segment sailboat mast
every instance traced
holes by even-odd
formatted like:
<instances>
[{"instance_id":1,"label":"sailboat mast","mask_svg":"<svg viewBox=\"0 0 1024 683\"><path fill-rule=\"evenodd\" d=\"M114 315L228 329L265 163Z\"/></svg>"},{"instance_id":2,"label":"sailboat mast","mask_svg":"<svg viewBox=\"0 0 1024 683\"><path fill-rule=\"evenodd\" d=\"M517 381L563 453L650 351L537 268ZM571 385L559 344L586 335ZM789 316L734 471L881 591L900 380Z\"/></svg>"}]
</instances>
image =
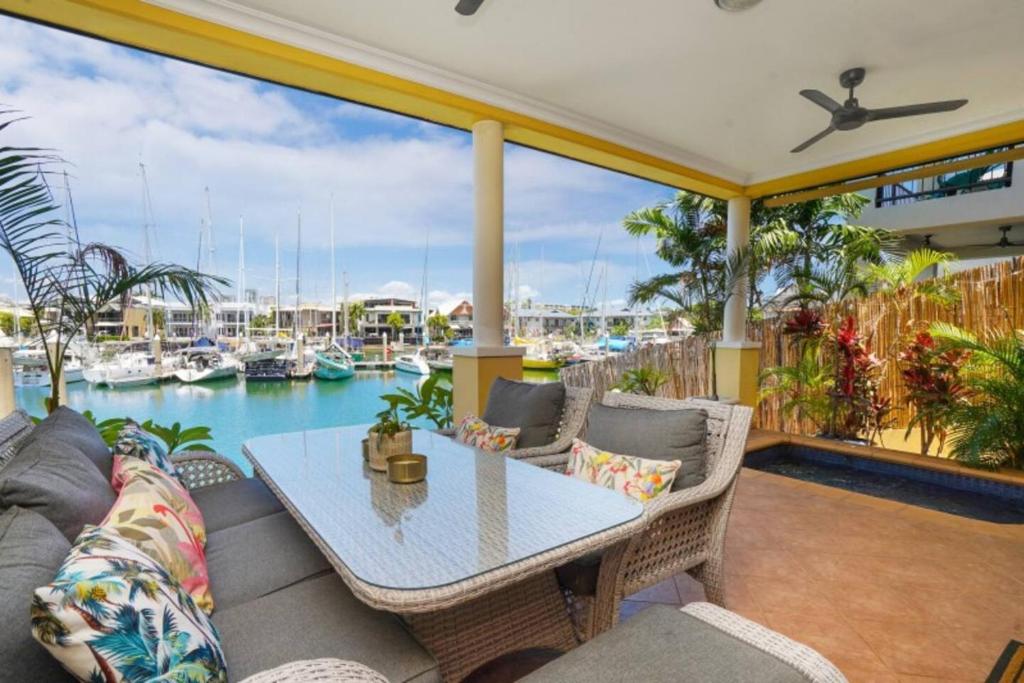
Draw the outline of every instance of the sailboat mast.
<instances>
[{"instance_id":1,"label":"sailboat mast","mask_svg":"<svg viewBox=\"0 0 1024 683\"><path fill-rule=\"evenodd\" d=\"M421 287L421 329L424 346L429 346L430 342L429 321L429 313L428 302L429 298L428 289L428 271L429 259L430 237L430 230L428 226L426 233L426 239L424 257L423 273Z\"/></svg>"},{"instance_id":2,"label":"sailboat mast","mask_svg":"<svg viewBox=\"0 0 1024 683\"><path fill-rule=\"evenodd\" d=\"M331 260L331 339L333 343L337 336L337 323L336 260L335 231L334 196L332 192L330 199L330 238Z\"/></svg>"},{"instance_id":3,"label":"sailboat mast","mask_svg":"<svg viewBox=\"0 0 1024 683\"><path fill-rule=\"evenodd\" d=\"M347 271L343 272L343 317L344 339L345 348L349 348L349 303L348 301L349 283Z\"/></svg>"},{"instance_id":4,"label":"sailboat mast","mask_svg":"<svg viewBox=\"0 0 1024 683\"><path fill-rule=\"evenodd\" d=\"M297 340L300 328L299 321L301 286L300 262L301 252L301 209L297 213L297 233L296 256L296 276L295 299L295 309L293 319L293 335ZM300 364L303 359L299 359Z\"/></svg>"},{"instance_id":5,"label":"sailboat mast","mask_svg":"<svg viewBox=\"0 0 1024 683\"><path fill-rule=\"evenodd\" d=\"M608 264L606 259L603 274L603 296L601 320L602 330L605 340L604 350L605 354L603 355L607 356L610 349L610 334L608 333L606 316L607 314L607 286Z\"/></svg>"},{"instance_id":6,"label":"sailboat mast","mask_svg":"<svg viewBox=\"0 0 1024 683\"><path fill-rule=\"evenodd\" d=\"M212 212L209 186L204 187L205 209L205 218L204 222L205 232L206 262L205 273L212 275L216 274L215 253L215 246L213 238L212 217ZM218 317L219 313L216 298L211 307L210 313L214 340L219 336L219 322Z\"/></svg>"},{"instance_id":7,"label":"sailboat mast","mask_svg":"<svg viewBox=\"0 0 1024 683\"><path fill-rule=\"evenodd\" d=\"M150 239L151 217L152 210L145 165L140 160L139 164L142 183L142 198L144 245L144 257L146 266L150 265L152 259ZM145 290L147 301L147 339L153 341L154 331L153 310L151 289L147 283Z\"/></svg>"},{"instance_id":8,"label":"sailboat mast","mask_svg":"<svg viewBox=\"0 0 1024 683\"><path fill-rule=\"evenodd\" d=\"M275 233L275 337L279 336L280 330L281 295L280 280L280 246L279 231Z\"/></svg>"},{"instance_id":9,"label":"sailboat mast","mask_svg":"<svg viewBox=\"0 0 1024 683\"><path fill-rule=\"evenodd\" d=\"M239 307L236 313L236 335L240 338L244 336L248 338L248 316L244 301L245 295L245 260L244 237L244 216L239 216L239 248L238 299Z\"/></svg>"}]
</instances>

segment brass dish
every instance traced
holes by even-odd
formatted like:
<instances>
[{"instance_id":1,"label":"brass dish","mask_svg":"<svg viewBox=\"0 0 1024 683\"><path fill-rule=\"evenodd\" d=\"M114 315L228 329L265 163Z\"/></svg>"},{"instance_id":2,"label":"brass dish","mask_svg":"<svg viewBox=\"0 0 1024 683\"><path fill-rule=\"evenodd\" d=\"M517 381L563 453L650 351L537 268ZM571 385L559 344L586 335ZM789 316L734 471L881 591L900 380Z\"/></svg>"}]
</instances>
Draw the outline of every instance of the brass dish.
<instances>
[{"instance_id":1,"label":"brass dish","mask_svg":"<svg viewBox=\"0 0 1024 683\"><path fill-rule=\"evenodd\" d=\"M427 473L427 457L423 455L410 453L410 454L393 455L387 458L387 469L389 480L394 483L407 484L415 483L425 480Z\"/></svg>"}]
</instances>

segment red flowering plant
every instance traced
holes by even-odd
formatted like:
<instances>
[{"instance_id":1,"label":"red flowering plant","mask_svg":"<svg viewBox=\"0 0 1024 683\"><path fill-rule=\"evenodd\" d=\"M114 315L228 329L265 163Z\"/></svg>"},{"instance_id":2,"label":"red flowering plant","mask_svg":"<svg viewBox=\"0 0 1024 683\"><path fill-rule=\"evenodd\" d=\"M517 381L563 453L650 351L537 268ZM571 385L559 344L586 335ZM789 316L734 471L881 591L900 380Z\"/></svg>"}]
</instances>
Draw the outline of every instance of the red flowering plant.
<instances>
[{"instance_id":1,"label":"red flowering plant","mask_svg":"<svg viewBox=\"0 0 1024 683\"><path fill-rule=\"evenodd\" d=\"M930 333L924 330L916 334L898 356L903 368L901 374L907 390L907 402L913 409L913 415L909 421L906 436L910 435L914 427L920 427L920 446L922 455L927 455L932 444L938 439L938 453L942 453L948 433L949 418L952 410L967 401L968 390L960 378L960 370L970 357L970 352L958 349L939 349Z\"/></svg>"},{"instance_id":2,"label":"red flowering plant","mask_svg":"<svg viewBox=\"0 0 1024 683\"><path fill-rule=\"evenodd\" d=\"M834 370L834 382L830 392L831 412L825 435L843 439L855 439L866 438L872 442L886 425L891 406L890 400L880 396L879 385L885 363L868 350L856 327L856 320L848 315L832 333L833 347L835 351Z\"/></svg>"}]
</instances>

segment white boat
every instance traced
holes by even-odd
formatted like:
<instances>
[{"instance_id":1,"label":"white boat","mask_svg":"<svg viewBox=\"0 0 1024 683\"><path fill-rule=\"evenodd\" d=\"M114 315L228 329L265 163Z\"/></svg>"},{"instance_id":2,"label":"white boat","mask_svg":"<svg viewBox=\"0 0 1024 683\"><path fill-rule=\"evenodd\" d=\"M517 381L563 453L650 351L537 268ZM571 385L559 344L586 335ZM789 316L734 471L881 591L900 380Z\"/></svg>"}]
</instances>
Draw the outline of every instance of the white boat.
<instances>
[{"instance_id":1,"label":"white boat","mask_svg":"<svg viewBox=\"0 0 1024 683\"><path fill-rule=\"evenodd\" d=\"M31 349L21 349L13 353L15 386L30 387L28 386L47 387L51 385L50 376L44 349L33 348ZM65 385L84 381L82 361L77 357L69 353L65 358L63 369Z\"/></svg>"},{"instance_id":2,"label":"white boat","mask_svg":"<svg viewBox=\"0 0 1024 683\"><path fill-rule=\"evenodd\" d=\"M415 354L407 354L399 356L395 359L395 370L418 375L429 375L431 371L429 364L421 355L418 349Z\"/></svg>"},{"instance_id":3,"label":"white boat","mask_svg":"<svg viewBox=\"0 0 1024 683\"><path fill-rule=\"evenodd\" d=\"M159 379L159 373L153 356L148 353L137 351L129 351L118 354L111 360L96 363L84 371L84 377L89 383L99 386L108 386L112 388L124 388L156 383Z\"/></svg>"},{"instance_id":4,"label":"white boat","mask_svg":"<svg viewBox=\"0 0 1024 683\"><path fill-rule=\"evenodd\" d=\"M220 351L216 346L210 346L200 345L187 348L181 352L182 368L175 371L174 376L180 381L186 383L194 383L210 381L223 378L236 377L241 366L237 359L231 355Z\"/></svg>"},{"instance_id":5,"label":"white boat","mask_svg":"<svg viewBox=\"0 0 1024 683\"><path fill-rule=\"evenodd\" d=\"M269 342L263 343L252 340L246 340L239 344L235 352L236 359L243 364L271 360L278 358L284 353L284 349L278 348L274 348Z\"/></svg>"}]
</instances>

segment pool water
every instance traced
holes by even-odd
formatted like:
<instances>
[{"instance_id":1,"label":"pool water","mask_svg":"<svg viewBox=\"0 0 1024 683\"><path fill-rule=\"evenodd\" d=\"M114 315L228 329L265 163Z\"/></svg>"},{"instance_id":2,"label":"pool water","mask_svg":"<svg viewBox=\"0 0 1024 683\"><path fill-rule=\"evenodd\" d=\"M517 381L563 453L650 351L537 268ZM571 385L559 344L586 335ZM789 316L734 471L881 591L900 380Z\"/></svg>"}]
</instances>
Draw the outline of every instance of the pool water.
<instances>
[{"instance_id":1,"label":"pool water","mask_svg":"<svg viewBox=\"0 0 1024 683\"><path fill-rule=\"evenodd\" d=\"M424 378L404 373L359 371L353 378L339 381L323 381L247 382L243 379L227 379L201 384L164 383L156 386L114 390L94 387L84 382L68 385L68 405L78 411L91 410L97 419L128 416L139 421L153 419L157 424L170 425L177 421L186 427L203 425L211 428L214 450L248 468L248 464L241 453L241 443L256 436L301 430L353 425L374 422L375 414L387 406L378 397L401 387L413 390ZM44 416L43 400L48 394L48 388L25 387L16 389L17 404L32 415ZM550 381L558 378L556 373L527 373L527 381ZM420 427L431 427L431 422L421 419L413 423Z\"/></svg>"},{"instance_id":2,"label":"pool water","mask_svg":"<svg viewBox=\"0 0 1024 683\"><path fill-rule=\"evenodd\" d=\"M1024 488L977 478L844 455L824 450L798 446L776 446L746 454L744 465L750 468L918 506L974 519L1004 524L1024 524Z\"/></svg>"}]
</instances>

